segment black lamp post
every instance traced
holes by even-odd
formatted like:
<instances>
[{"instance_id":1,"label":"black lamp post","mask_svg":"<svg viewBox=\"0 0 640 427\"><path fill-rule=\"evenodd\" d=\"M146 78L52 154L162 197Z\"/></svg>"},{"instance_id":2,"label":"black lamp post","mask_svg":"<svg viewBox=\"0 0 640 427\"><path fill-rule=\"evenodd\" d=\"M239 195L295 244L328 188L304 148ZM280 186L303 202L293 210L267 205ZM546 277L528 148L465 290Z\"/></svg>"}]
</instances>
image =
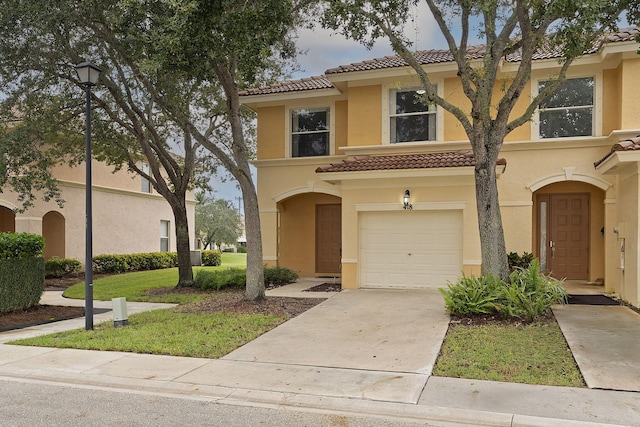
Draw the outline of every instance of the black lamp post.
<instances>
[{"instance_id":1,"label":"black lamp post","mask_svg":"<svg viewBox=\"0 0 640 427\"><path fill-rule=\"evenodd\" d=\"M101 70L96 66L90 62L83 62L74 67L80 82L85 86L86 98L86 112L85 116L86 124L86 183L86 245L85 268L85 330L93 330L93 290L92 253L92 193L91 142L91 87L95 85L99 77Z\"/></svg>"}]
</instances>

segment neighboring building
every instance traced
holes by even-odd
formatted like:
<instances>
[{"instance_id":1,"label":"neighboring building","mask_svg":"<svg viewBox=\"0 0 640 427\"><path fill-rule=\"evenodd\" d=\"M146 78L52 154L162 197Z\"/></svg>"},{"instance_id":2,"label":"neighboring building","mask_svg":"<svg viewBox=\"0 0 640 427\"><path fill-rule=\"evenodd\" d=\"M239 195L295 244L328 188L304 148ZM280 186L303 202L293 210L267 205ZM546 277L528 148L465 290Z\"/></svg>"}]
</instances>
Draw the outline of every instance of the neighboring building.
<instances>
[{"instance_id":1,"label":"neighboring building","mask_svg":"<svg viewBox=\"0 0 640 427\"><path fill-rule=\"evenodd\" d=\"M176 251L174 217L170 206L166 200L154 191L147 180L138 175L123 170L113 173L112 168L95 160L92 165L93 201L93 255L170 251ZM36 201L33 207L23 213L13 212L20 206L15 194L5 189L0 194L0 232L26 232L44 235L45 241L45 258L59 257L76 259L85 264L85 169L84 163L77 167L59 166L53 171L66 204L61 208L54 202ZM196 241L194 235L195 201L190 193L187 208L192 243Z\"/></svg>"},{"instance_id":2,"label":"neighboring building","mask_svg":"<svg viewBox=\"0 0 640 427\"><path fill-rule=\"evenodd\" d=\"M428 106L418 97L419 84L410 68L395 56L329 69L324 75L246 91L241 101L258 113L257 177L265 263L292 268L304 275L341 275L343 287L442 287L462 274L480 274L481 260L474 185L474 161L466 135L457 120L439 107ZM528 123L509 134L502 149L498 183L507 251L534 252L547 272L571 280L595 281L604 278L606 288L636 306L640 305L640 141L617 143L640 135L640 59L634 39L638 29L629 29L610 36L601 51L577 59L568 72L569 82ZM455 64L447 51L426 51L418 55L443 97L462 108L469 105L462 91ZM554 52L545 52L533 64L532 77L513 114L521 113L546 80L560 69ZM507 57L499 69L505 79L515 70L517 58ZM413 210L404 210L403 197L408 189Z\"/></svg>"}]
</instances>

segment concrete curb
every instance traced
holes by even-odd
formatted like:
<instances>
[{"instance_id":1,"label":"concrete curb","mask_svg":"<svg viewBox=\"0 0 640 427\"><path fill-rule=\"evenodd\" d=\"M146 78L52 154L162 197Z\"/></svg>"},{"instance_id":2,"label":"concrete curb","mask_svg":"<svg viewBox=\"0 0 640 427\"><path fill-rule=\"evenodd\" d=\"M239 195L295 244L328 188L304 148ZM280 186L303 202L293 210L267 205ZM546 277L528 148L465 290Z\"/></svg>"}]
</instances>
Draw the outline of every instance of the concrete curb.
<instances>
[{"instance_id":1,"label":"concrete curb","mask_svg":"<svg viewBox=\"0 0 640 427\"><path fill-rule=\"evenodd\" d=\"M32 372L21 372L14 369L10 372L0 369L0 380L21 382L54 384L91 389L158 396L210 402L228 405L284 409L341 415L362 416L408 422L419 422L444 427L453 426L524 427L560 426L611 427L616 425L589 422L464 409L458 409L434 406L327 397L304 394L292 394L276 392L223 387L140 379L130 379L91 375L90 376L48 371Z\"/></svg>"}]
</instances>

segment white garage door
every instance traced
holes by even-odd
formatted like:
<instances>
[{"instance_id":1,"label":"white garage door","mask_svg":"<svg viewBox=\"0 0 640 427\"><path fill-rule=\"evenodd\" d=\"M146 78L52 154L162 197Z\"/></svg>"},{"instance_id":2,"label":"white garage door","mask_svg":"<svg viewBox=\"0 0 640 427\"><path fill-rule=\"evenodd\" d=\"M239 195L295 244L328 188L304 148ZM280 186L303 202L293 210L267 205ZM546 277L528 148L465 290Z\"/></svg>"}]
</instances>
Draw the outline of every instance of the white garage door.
<instances>
[{"instance_id":1,"label":"white garage door","mask_svg":"<svg viewBox=\"0 0 640 427\"><path fill-rule=\"evenodd\" d=\"M448 281L455 281L462 273L462 210L445 210L440 211L363 212L360 216L360 287L379 288L434 288L445 287Z\"/></svg>"}]
</instances>

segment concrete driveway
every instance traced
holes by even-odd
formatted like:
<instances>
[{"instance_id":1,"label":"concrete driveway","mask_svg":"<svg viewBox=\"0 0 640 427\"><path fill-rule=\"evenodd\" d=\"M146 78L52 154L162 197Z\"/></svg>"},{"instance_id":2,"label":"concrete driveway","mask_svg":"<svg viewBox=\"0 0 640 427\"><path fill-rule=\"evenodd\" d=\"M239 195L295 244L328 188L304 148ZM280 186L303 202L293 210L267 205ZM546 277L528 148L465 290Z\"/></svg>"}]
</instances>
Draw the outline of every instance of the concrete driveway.
<instances>
[{"instance_id":1,"label":"concrete driveway","mask_svg":"<svg viewBox=\"0 0 640 427\"><path fill-rule=\"evenodd\" d=\"M430 375L448 327L449 317L445 311L441 295L435 290L383 290L361 289L342 291L319 305L227 355L223 359L228 360L381 371Z\"/></svg>"}]
</instances>

